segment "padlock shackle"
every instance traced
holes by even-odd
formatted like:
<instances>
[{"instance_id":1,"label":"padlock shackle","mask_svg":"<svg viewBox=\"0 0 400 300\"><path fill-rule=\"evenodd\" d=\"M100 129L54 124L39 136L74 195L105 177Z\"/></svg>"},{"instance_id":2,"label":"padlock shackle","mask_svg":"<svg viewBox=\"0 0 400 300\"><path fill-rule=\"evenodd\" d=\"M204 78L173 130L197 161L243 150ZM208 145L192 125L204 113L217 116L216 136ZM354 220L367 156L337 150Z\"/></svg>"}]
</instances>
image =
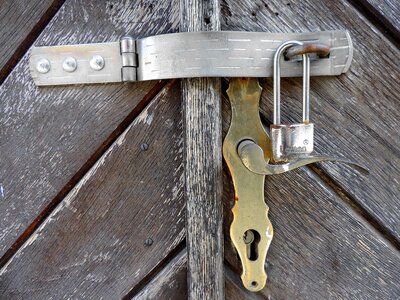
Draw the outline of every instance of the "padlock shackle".
<instances>
[{"instance_id":1,"label":"padlock shackle","mask_svg":"<svg viewBox=\"0 0 400 300\"><path fill-rule=\"evenodd\" d=\"M291 40L293 41L287 41L281 44L277 49L274 56L274 62L273 69L274 67L273 78L273 85L274 105L273 124L276 125L280 124L280 76L280 59L286 49L294 45L303 45L303 43L299 41ZM310 60L308 54L302 54L303 64L303 123L309 123L309 106L310 98L309 94L310 86Z\"/></svg>"}]
</instances>

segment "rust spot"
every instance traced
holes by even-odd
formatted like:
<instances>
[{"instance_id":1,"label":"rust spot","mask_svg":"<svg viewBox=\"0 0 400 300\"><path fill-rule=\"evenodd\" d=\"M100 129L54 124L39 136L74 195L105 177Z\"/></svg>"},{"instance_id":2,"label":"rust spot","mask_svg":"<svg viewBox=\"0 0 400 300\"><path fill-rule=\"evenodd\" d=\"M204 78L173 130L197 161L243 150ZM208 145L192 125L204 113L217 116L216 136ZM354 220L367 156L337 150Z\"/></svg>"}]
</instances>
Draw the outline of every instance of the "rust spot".
<instances>
[{"instance_id":1,"label":"rust spot","mask_svg":"<svg viewBox=\"0 0 400 300\"><path fill-rule=\"evenodd\" d=\"M316 43L305 43L307 44L293 46L288 49L285 54L285 58L289 60L295 56L312 53L316 53L320 58L328 57L330 53L330 47L324 44Z\"/></svg>"}]
</instances>

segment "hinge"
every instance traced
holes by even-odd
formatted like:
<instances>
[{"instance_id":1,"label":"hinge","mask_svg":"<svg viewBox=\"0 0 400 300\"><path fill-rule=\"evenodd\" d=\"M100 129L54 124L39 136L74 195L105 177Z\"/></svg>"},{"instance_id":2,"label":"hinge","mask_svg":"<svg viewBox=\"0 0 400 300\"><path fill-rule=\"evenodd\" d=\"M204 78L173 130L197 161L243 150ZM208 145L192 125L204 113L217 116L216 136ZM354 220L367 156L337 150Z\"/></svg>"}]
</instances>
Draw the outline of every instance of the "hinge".
<instances>
[{"instance_id":1,"label":"hinge","mask_svg":"<svg viewBox=\"0 0 400 300\"><path fill-rule=\"evenodd\" d=\"M121 77L122 81L129 82L136 81L137 79L138 56L136 52L136 41L130 36L126 36L121 38L120 43L120 51L122 60Z\"/></svg>"}]
</instances>

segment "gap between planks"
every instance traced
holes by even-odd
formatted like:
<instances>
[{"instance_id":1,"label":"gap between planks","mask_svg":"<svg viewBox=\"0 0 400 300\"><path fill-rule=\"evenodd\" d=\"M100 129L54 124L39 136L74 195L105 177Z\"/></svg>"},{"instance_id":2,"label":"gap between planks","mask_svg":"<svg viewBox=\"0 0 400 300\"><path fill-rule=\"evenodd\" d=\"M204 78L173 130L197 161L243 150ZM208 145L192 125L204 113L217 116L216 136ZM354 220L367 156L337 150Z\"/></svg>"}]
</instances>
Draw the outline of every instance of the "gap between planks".
<instances>
[{"instance_id":1,"label":"gap between planks","mask_svg":"<svg viewBox=\"0 0 400 300\"><path fill-rule=\"evenodd\" d=\"M128 300L133 298L141 292L146 289L146 288L151 282L154 279L173 262L174 258L175 259L184 252L186 252L186 239L183 239L173 250L169 252L159 264L155 266L151 272L150 272L137 284L121 299L124 300Z\"/></svg>"},{"instance_id":2,"label":"gap between planks","mask_svg":"<svg viewBox=\"0 0 400 300\"><path fill-rule=\"evenodd\" d=\"M351 210L365 221L369 226L371 231L372 231L390 244L389 245L400 253L400 241L388 230L376 219L366 210L360 205L354 197L353 197L332 178L331 176L316 165L312 165L307 167L317 176L321 179L323 183L333 191L342 201L346 203Z\"/></svg>"},{"instance_id":3,"label":"gap between planks","mask_svg":"<svg viewBox=\"0 0 400 300\"><path fill-rule=\"evenodd\" d=\"M400 49L400 33L392 23L380 12L371 4L364 0L347 0L348 3L362 15L384 36L395 46Z\"/></svg>"},{"instance_id":4,"label":"gap between planks","mask_svg":"<svg viewBox=\"0 0 400 300\"><path fill-rule=\"evenodd\" d=\"M184 239L177 248L168 254L165 260L156 267L157 268L156 272L153 272L138 284L125 296L121 299L133 299L137 300L148 299L154 299L162 297L166 299L183 299L187 297L186 282L181 282L182 278L182 272L187 273L187 251ZM235 299L242 299L265 300L270 299L271 295L265 295L260 292L255 293L247 291L243 286L240 280L240 276L229 262L230 261L224 260L224 278L226 286L226 296L228 300L234 295Z\"/></svg>"},{"instance_id":5,"label":"gap between planks","mask_svg":"<svg viewBox=\"0 0 400 300\"><path fill-rule=\"evenodd\" d=\"M145 96L138 104L116 128L94 153L91 156L71 178L63 188L59 192L39 214L21 235L17 239L13 244L0 259L0 269L2 269L12 258L15 254L32 235L35 231L49 216L56 207L62 202L64 198L75 186L101 157L126 129L150 102L165 88L169 81L159 81Z\"/></svg>"},{"instance_id":6,"label":"gap between planks","mask_svg":"<svg viewBox=\"0 0 400 300\"><path fill-rule=\"evenodd\" d=\"M48 8L45 12L40 18L38 22L34 25L32 29L21 42L18 47L16 47L15 51L4 65L0 72L0 86L12 71L18 62L26 53L49 23L63 5L66 0L55 0Z\"/></svg>"}]
</instances>

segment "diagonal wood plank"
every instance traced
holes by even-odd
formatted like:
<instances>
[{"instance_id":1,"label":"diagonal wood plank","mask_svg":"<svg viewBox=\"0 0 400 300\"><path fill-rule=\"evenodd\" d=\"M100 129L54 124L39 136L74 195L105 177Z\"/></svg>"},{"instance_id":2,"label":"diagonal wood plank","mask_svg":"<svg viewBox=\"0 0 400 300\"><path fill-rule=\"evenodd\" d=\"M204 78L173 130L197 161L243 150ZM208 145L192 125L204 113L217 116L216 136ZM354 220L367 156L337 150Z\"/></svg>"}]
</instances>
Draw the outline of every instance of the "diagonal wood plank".
<instances>
[{"instance_id":1,"label":"diagonal wood plank","mask_svg":"<svg viewBox=\"0 0 400 300\"><path fill-rule=\"evenodd\" d=\"M138 293L129 299L139 300L160 299L175 299L173 300L187 299L187 255L186 253L187 249L185 248L164 268Z\"/></svg>"},{"instance_id":2,"label":"diagonal wood plank","mask_svg":"<svg viewBox=\"0 0 400 300\"><path fill-rule=\"evenodd\" d=\"M309 168L302 168L281 175L267 176L265 187L265 199L270 208L269 215L274 228L274 235L267 258L266 267L268 275L266 287L262 292L267 299L394 299L400 292L400 279L397 275L400 264L400 255L398 251L350 207ZM229 226L233 217L230 210L234 203L233 187L227 166L225 166L224 191L225 257L239 275L241 272L240 262L229 237ZM228 130L230 110L228 98L224 97L223 107L224 117L224 132Z\"/></svg>"},{"instance_id":3,"label":"diagonal wood plank","mask_svg":"<svg viewBox=\"0 0 400 300\"><path fill-rule=\"evenodd\" d=\"M21 234L26 231L23 239L30 233L47 212L45 208L57 204L108 145L114 137L143 106L142 100L147 101L165 84L157 82L42 88L35 87L29 75L27 54L18 65L0 88L0 116L0 206L0 218L2 222L0 229L0 257L4 254ZM128 5L118 1L109 1L105 2L70 0L65 3L51 23L43 32L35 44L40 45L112 41L118 40L120 36L129 33L137 37L176 31L178 27L177 21L178 5L176 1L135 1Z\"/></svg>"},{"instance_id":4,"label":"diagonal wood plank","mask_svg":"<svg viewBox=\"0 0 400 300\"><path fill-rule=\"evenodd\" d=\"M323 77L311 79L311 111L310 116L316 127L315 144L317 153L330 154L349 157L370 167L371 175L362 178L344 166L324 163L321 167L365 213L369 219L376 219L379 228L393 238L393 243L399 245L400 235L400 209L399 202L400 179L399 157L400 142L398 131L400 115L398 96L400 92L399 60L394 58L399 57L400 52L378 32L351 6L344 1L335 1L323 2L311 0L299 3L275 1L270 2L239 0L241 1L224 1L224 12L223 30L301 31L329 30L343 28L349 29L354 42L354 59L349 72L339 77ZM282 103L283 121L292 122L301 119L301 79L282 79ZM264 90L261 106L262 113L268 120L272 119L272 80L263 81Z\"/></svg>"},{"instance_id":5,"label":"diagonal wood plank","mask_svg":"<svg viewBox=\"0 0 400 300\"><path fill-rule=\"evenodd\" d=\"M45 298L55 291L80 295L106 295L110 298L124 296L146 274L162 259L156 252L166 254L169 243L156 235L169 236L170 231L175 232L174 246L183 239L184 205L182 199L183 177L179 186L169 187L170 193L180 195L180 202L169 201L161 204L160 178L167 177L170 182L173 178L161 172L141 191L131 189L143 175L132 173L133 161L139 162L136 170L153 174L143 179L144 183L154 175L152 168L165 168L169 172L175 168L164 164L177 163L173 158L165 157L162 162L148 161L138 151L143 140L152 145L149 139L134 139L128 132L118 139L111 150L107 153L54 213L17 254L7 267L2 270L0 287L3 294L17 297L29 292L32 297ZM397 293L399 284L395 272L400 266L398 253L389 246L362 220L310 171L305 170L270 178L267 183L266 193L276 234L267 265L269 276L268 287L264 292L265 297L318 299L325 298L364 298L370 295L386 297ZM154 140L163 144L164 150L154 152L157 157L171 149L171 139L181 128L170 129L172 133L166 134L158 126L169 126L167 119L161 119L150 131L155 133ZM146 126L148 119L159 120L161 116L179 118L172 100L180 97L163 93L162 98L169 102L167 107L154 117L146 110L139 119L142 126ZM235 254L229 244L229 209L226 208L227 259L239 270ZM227 175L225 179L224 205L231 206L233 201L233 192L231 183ZM146 233L157 231L151 235L155 242L154 247L145 252L137 241L142 241L148 237ZM126 244L112 245L109 238L115 230L122 232L123 240ZM228 102L226 98L223 106L225 131L228 126L229 112ZM133 202L126 201L130 194L140 195L146 199ZM139 216L158 217L150 226ZM136 128L134 135L152 135ZM156 212L148 202L155 203L160 212ZM182 156L182 138L177 151ZM101 282L88 283L93 278ZM89 247L90 253L84 251L85 247ZM80 285L70 284L76 280ZM110 225L110 219L117 222ZM129 141L136 146L128 146ZM147 264L143 269L139 264ZM110 289L113 295L106 294Z\"/></svg>"},{"instance_id":6,"label":"diagonal wood plank","mask_svg":"<svg viewBox=\"0 0 400 300\"><path fill-rule=\"evenodd\" d=\"M19 59L33 42L43 28L47 24L57 11L64 1L62 0L36 0L32 1L29 0L25 1L2 1L0 5L0 82L4 80L5 76L10 72Z\"/></svg>"},{"instance_id":7,"label":"diagonal wood plank","mask_svg":"<svg viewBox=\"0 0 400 300\"><path fill-rule=\"evenodd\" d=\"M173 300L187 299L187 260L186 249L180 252L167 266L161 271L138 293L129 299L139 300L162 299L175 299ZM249 292L242 287L238 281L238 275L225 266L225 299L233 300L246 299L251 299L258 300L265 299L262 294Z\"/></svg>"},{"instance_id":8,"label":"diagonal wood plank","mask_svg":"<svg viewBox=\"0 0 400 300\"><path fill-rule=\"evenodd\" d=\"M266 297L260 292L255 293L253 292L248 291L242 284L240 280L240 276L232 270L231 271L230 267L226 266L225 269L225 283L227 299L234 300L246 299L259 300L266 299L270 300L270 299Z\"/></svg>"},{"instance_id":9,"label":"diagonal wood plank","mask_svg":"<svg viewBox=\"0 0 400 300\"><path fill-rule=\"evenodd\" d=\"M119 299L162 261L166 255L184 239L183 162L183 142L179 84L172 82L164 89L113 144L74 188L9 262L0 272L0 294L7 299L21 298L38 299L88 298L99 299ZM148 148L142 146L146 142Z\"/></svg>"}]
</instances>

